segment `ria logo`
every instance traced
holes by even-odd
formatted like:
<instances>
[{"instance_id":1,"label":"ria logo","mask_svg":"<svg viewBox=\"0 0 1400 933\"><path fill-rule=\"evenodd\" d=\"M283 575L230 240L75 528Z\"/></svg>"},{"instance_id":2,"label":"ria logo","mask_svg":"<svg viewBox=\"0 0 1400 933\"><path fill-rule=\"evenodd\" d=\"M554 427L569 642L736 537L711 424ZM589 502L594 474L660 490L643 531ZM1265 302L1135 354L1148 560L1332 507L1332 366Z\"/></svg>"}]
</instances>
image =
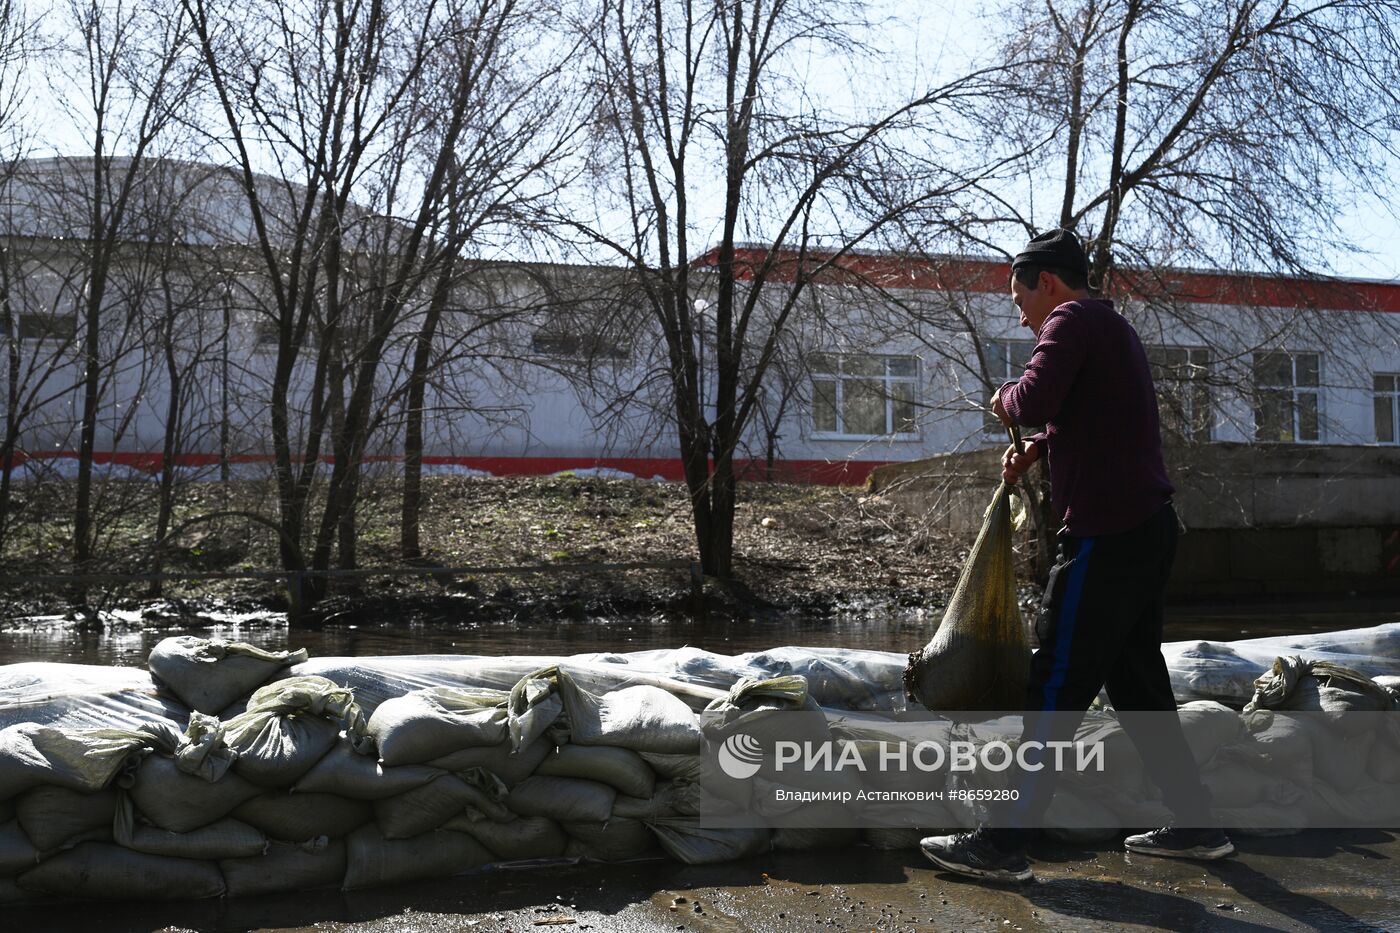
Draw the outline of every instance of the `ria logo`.
<instances>
[{"instance_id":1,"label":"ria logo","mask_svg":"<svg viewBox=\"0 0 1400 933\"><path fill-rule=\"evenodd\" d=\"M728 777L741 780L753 777L760 769L763 758L762 747L758 740L745 733L734 733L723 742L718 752L718 761L721 769Z\"/></svg>"}]
</instances>

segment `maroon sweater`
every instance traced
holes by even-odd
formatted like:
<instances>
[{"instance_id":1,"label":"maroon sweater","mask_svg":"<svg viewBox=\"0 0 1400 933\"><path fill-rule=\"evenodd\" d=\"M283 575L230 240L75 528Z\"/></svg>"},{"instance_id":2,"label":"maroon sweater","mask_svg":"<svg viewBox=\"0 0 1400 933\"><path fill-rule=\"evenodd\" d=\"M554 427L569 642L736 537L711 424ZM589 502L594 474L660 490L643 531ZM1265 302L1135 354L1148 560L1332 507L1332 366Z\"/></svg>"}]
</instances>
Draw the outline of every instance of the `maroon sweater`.
<instances>
[{"instance_id":1,"label":"maroon sweater","mask_svg":"<svg viewBox=\"0 0 1400 933\"><path fill-rule=\"evenodd\" d=\"M1138 334L1107 300L1087 299L1062 303L1047 316L1024 375L1001 390L1001 402L1013 421L1021 425L1046 425L1046 432L1032 438L1049 467L1053 507L1071 536L1090 537L1121 532L1139 526L1168 502L1174 490L1167 477L1162 455L1158 410L1148 362Z\"/></svg>"}]
</instances>

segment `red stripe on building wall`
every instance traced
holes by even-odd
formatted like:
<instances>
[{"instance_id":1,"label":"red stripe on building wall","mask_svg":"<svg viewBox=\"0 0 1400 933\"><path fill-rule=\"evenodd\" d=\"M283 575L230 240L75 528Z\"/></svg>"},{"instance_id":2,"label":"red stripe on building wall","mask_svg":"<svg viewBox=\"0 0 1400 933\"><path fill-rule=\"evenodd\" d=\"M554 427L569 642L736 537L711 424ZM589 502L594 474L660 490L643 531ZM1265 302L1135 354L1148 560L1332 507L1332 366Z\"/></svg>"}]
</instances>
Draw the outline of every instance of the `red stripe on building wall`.
<instances>
[{"instance_id":1,"label":"red stripe on building wall","mask_svg":"<svg viewBox=\"0 0 1400 933\"><path fill-rule=\"evenodd\" d=\"M592 469L610 469L631 474L643 480L659 476L668 481L681 481L685 478L680 458L506 457L424 456L424 465L451 465L484 471L496 476L547 476L566 471ZM864 461L776 460L770 470L764 460L736 460L734 467L742 480L831 485L862 485L874 469L892 461ZM115 451L94 453L94 462L98 464L117 464L156 475L164 462L160 453ZM218 454L190 453L175 457L175 465L185 467L213 467L219 464ZM27 455L17 451L12 461L17 467L28 460L77 459L74 452L46 452ZM272 457L260 455L237 455L230 458L230 463L271 463ZM400 464L402 457L371 457L366 462L378 464ZM335 462L327 455L321 461L328 464Z\"/></svg>"},{"instance_id":2,"label":"red stripe on building wall","mask_svg":"<svg viewBox=\"0 0 1400 933\"><path fill-rule=\"evenodd\" d=\"M1272 276L1168 269L1151 276L1140 270L1124 269L1108 290L1140 299L1156 297L1196 304L1212 304L1283 308L1307 308L1400 313L1400 284L1345 280L1332 281ZM892 255L852 253L842 257L816 275L818 281L831 284L865 285L874 287L1003 294L1009 290L1010 263L958 258L917 258ZM735 252L736 278L751 280L768 255L763 249L743 248ZM775 281L794 281L800 266L794 252L779 254L769 275ZM830 260L830 254L809 253L805 262L810 270ZM714 249L700 258L696 265L714 266L719 256Z\"/></svg>"}]
</instances>

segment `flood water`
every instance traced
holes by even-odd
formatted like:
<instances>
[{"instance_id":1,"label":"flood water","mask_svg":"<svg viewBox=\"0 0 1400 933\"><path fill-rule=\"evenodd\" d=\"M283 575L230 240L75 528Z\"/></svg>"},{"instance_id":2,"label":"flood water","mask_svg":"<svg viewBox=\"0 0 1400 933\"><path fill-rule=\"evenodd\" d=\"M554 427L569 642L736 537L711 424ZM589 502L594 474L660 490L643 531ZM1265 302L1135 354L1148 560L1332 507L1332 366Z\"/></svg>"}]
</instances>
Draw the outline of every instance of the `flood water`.
<instances>
[{"instance_id":1,"label":"flood water","mask_svg":"<svg viewBox=\"0 0 1400 933\"><path fill-rule=\"evenodd\" d=\"M554 655L691 646L727 655L788 645L855 648L907 652L923 645L936 627L942 613L914 611L838 615L830 618L796 616L767 621L712 620L704 623L682 616L516 622L401 622L389 617L375 624L330 625L317 629L291 627L279 613L213 613L195 618L144 618L139 611L118 611L105 615L98 625L52 616L0 618L0 663L42 661L142 667L152 647L163 638L183 634L247 642L269 649L306 648L312 657L447 654L498 656ZM1400 621L1400 611L1375 606L1343 609L1324 607L1246 607L1178 609L1169 613L1165 640L1218 640L1344 630Z\"/></svg>"}]
</instances>

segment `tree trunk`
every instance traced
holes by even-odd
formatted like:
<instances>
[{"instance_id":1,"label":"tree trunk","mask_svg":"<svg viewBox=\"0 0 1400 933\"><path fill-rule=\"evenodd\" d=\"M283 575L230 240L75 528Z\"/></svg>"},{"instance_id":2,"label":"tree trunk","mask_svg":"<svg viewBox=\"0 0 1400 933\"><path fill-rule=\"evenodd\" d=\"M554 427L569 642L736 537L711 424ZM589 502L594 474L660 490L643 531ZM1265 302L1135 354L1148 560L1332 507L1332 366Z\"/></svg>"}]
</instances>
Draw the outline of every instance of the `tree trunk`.
<instances>
[{"instance_id":1,"label":"tree trunk","mask_svg":"<svg viewBox=\"0 0 1400 933\"><path fill-rule=\"evenodd\" d=\"M409 377L406 414L404 476L401 524L400 555L405 559L421 558L420 528L424 410L429 369L436 330L450 293L455 263L455 251L449 250L421 326L415 340L414 356Z\"/></svg>"}]
</instances>

